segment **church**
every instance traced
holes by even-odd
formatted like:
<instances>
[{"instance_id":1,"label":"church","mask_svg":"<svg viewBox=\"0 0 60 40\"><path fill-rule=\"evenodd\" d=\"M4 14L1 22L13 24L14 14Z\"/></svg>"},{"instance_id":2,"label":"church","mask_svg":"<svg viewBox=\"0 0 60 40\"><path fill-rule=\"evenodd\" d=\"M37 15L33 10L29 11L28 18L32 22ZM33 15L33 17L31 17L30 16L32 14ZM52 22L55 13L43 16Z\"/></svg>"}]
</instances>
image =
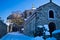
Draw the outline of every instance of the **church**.
<instances>
[{"instance_id":1,"label":"church","mask_svg":"<svg viewBox=\"0 0 60 40\"><path fill-rule=\"evenodd\" d=\"M31 16L25 21L24 26L24 34L28 35L29 36L34 36L33 33L33 31L34 33L37 28L37 27L41 27L41 26L50 28L49 29L49 31L53 32L55 30L60 29L60 6L59 6L53 2L52 1L53 0L49 0L51 1L47 3L37 8L33 11Z\"/></svg>"}]
</instances>

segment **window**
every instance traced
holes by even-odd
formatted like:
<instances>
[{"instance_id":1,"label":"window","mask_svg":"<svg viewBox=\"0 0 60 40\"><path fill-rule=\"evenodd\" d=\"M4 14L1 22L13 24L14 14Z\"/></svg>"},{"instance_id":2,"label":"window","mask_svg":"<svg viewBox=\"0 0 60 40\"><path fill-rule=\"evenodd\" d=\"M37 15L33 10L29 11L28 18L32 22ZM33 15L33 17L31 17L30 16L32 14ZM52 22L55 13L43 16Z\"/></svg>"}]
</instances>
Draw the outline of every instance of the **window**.
<instances>
[{"instance_id":1,"label":"window","mask_svg":"<svg viewBox=\"0 0 60 40\"><path fill-rule=\"evenodd\" d=\"M31 13L30 11L29 16L32 15L32 11Z\"/></svg>"},{"instance_id":2,"label":"window","mask_svg":"<svg viewBox=\"0 0 60 40\"><path fill-rule=\"evenodd\" d=\"M49 12L49 18L54 18L54 13L51 9Z\"/></svg>"}]
</instances>

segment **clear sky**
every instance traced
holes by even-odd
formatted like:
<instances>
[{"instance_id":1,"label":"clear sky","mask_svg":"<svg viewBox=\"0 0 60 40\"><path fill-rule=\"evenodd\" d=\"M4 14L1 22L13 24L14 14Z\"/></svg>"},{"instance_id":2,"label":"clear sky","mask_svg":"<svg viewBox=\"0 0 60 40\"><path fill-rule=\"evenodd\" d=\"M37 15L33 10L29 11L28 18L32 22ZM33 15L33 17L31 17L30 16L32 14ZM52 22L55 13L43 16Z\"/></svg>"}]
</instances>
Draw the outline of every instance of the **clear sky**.
<instances>
[{"instance_id":1,"label":"clear sky","mask_svg":"<svg viewBox=\"0 0 60 40\"><path fill-rule=\"evenodd\" d=\"M6 20L7 16L11 14L12 11L16 11L19 10L23 12L24 10L31 9L32 8L32 4L33 2L36 8L40 6L49 2L49 0L0 0L0 17L5 20ZM53 0L53 2L60 6L60 0Z\"/></svg>"}]
</instances>

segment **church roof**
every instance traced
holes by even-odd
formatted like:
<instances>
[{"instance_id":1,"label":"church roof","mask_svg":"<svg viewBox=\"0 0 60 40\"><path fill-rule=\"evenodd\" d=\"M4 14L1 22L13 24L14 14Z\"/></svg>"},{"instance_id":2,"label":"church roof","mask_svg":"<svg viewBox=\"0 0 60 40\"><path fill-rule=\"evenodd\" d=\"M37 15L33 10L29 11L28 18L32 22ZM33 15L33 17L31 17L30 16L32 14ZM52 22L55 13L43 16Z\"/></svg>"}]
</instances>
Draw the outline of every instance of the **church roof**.
<instances>
[{"instance_id":1,"label":"church roof","mask_svg":"<svg viewBox=\"0 0 60 40\"><path fill-rule=\"evenodd\" d=\"M42 6L43 8L49 5L50 7L54 5L55 8L56 6L59 10L60 6L56 4L53 2L49 2L45 4L41 6L40 6L34 10L33 14L25 21L29 21L27 22L25 23L29 23L30 20L34 19L32 18L35 13L38 12L39 9L39 11L42 10Z\"/></svg>"},{"instance_id":2,"label":"church roof","mask_svg":"<svg viewBox=\"0 0 60 40\"><path fill-rule=\"evenodd\" d=\"M60 6L56 4L53 2L49 2L47 3L42 5L37 8L36 10L39 9L41 10L41 8L49 5L50 7L54 5L56 7L60 8Z\"/></svg>"},{"instance_id":3,"label":"church roof","mask_svg":"<svg viewBox=\"0 0 60 40\"><path fill-rule=\"evenodd\" d=\"M23 13L27 12L28 13L35 11L35 8L33 8L29 10L25 10Z\"/></svg>"}]
</instances>

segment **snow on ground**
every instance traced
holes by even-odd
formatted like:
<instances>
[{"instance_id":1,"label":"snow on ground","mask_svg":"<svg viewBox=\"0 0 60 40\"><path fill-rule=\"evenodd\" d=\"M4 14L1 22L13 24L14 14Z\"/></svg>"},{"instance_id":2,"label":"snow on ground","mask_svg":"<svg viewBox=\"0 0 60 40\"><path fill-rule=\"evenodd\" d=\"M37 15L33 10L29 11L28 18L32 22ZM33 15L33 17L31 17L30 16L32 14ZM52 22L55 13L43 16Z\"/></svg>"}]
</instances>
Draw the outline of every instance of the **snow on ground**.
<instances>
[{"instance_id":1,"label":"snow on ground","mask_svg":"<svg viewBox=\"0 0 60 40\"><path fill-rule=\"evenodd\" d=\"M44 40L43 37L43 36L31 37L25 35L18 32L11 32L9 33L2 38L0 39L3 40ZM56 38L52 37L50 37L45 40L56 40ZM60 30L57 31L56 29L57 32L60 32ZM55 30L53 33L56 33ZM50 34L48 33L47 33L48 35Z\"/></svg>"},{"instance_id":2,"label":"snow on ground","mask_svg":"<svg viewBox=\"0 0 60 40\"><path fill-rule=\"evenodd\" d=\"M32 38L33 37L29 37L22 34L18 32L11 32L13 33L9 33L2 38L0 39L3 40L31 40Z\"/></svg>"},{"instance_id":3,"label":"snow on ground","mask_svg":"<svg viewBox=\"0 0 60 40\"><path fill-rule=\"evenodd\" d=\"M56 38L52 37L50 38L45 39L47 40L58 40Z\"/></svg>"},{"instance_id":4,"label":"snow on ground","mask_svg":"<svg viewBox=\"0 0 60 40\"><path fill-rule=\"evenodd\" d=\"M42 35L40 38L39 36L35 37L30 37L25 35L18 32L13 32L9 33L2 38L0 39L3 40L44 40Z\"/></svg>"},{"instance_id":5,"label":"snow on ground","mask_svg":"<svg viewBox=\"0 0 60 40\"><path fill-rule=\"evenodd\" d=\"M45 31L45 35L49 35L51 34L47 31Z\"/></svg>"},{"instance_id":6,"label":"snow on ground","mask_svg":"<svg viewBox=\"0 0 60 40\"><path fill-rule=\"evenodd\" d=\"M12 35L24 35L18 32L11 32L7 34Z\"/></svg>"},{"instance_id":7,"label":"snow on ground","mask_svg":"<svg viewBox=\"0 0 60 40\"><path fill-rule=\"evenodd\" d=\"M42 35L40 38L39 36L36 37L31 40L44 40Z\"/></svg>"}]
</instances>

